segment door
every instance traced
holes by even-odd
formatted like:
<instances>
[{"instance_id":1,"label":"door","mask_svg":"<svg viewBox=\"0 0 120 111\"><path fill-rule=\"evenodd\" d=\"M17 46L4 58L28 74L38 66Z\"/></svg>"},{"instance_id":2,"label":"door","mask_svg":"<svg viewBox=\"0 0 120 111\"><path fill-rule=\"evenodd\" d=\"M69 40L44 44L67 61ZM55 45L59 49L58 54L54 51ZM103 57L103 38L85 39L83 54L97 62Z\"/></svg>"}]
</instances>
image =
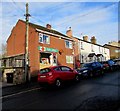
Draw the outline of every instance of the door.
<instances>
[{"instance_id":1,"label":"door","mask_svg":"<svg viewBox=\"0 0 120 111\"><path fill-rule=\"evenodd\" d=\"M61 75L64 80L66 80L73 79L75 76L72 70L71 69L71 68L64 66L59 67L61 68L62 75L61 73Z\"/></svg>"}]
</instances>

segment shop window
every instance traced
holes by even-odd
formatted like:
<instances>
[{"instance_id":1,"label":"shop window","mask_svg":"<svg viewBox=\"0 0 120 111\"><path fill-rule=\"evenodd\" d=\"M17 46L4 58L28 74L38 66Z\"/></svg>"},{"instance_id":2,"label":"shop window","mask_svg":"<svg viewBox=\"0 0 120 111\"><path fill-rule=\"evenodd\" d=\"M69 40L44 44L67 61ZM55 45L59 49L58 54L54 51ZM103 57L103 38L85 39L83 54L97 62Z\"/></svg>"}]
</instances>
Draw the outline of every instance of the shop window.
<instances>
[{"instance_id":1,"label":"shop window","mask_svg":"<svg viewBox=\"0 0 120 111\"><path fill-rule=\"evenodd\" d=\"M52 64L50 65L56 66L57 64L57 57L56 53L52 54L54 53L40 53L40 63L46 65L44 64L48 65L46 64Z\"/></svg>"},{"instance_id":2,"label":"shop window","mask_svg":"<svg viewBox=\"0 0 120 111\"><path fill-rule=\"evenodd\" d=\"M40 53L40 63L45 64L50 64L50 55L52 54L46 53Z\"/></svg>"},{"instance_id":3,"label":"shop window","mask_svg":"<svg viewBox=\"0 0 120 111\"><path fill-rule=\"evenodd\" d=\"M66 56L66 63L73 63L73 56Z\"/></svg>"},{"instance_id":4,"label":"shop window","mask_svg":"<svg viewBox=\"0 0 120 111\"><path fill-rule=\"evenodd\" d=\"M50 44L50 37L49 36L45 34L39 33L39 42L45 44Z\"/></svg>"},{"instance_id":5,"label":"shop window","mask_svg":"<svg viewBox=\"0 0 120 111\"><path fill-rule=\"evenodd\" d=\"M66 48L68 48L72 49L72 42L67 40L65 40L65 44Z\"/></svg>"}]
</instances>

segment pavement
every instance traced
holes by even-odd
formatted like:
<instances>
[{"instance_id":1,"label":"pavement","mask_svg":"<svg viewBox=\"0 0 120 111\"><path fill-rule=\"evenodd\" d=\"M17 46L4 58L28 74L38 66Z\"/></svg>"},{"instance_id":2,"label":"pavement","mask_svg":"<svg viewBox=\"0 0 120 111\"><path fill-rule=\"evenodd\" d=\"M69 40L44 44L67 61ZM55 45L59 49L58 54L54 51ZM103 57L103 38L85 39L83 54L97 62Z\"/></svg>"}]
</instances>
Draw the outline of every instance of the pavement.
<instances>
[{"instance_id":1,"label":"pavement","mask_svg":"<svg viewBox=\"0 0 120 111\"><path fill-rule=\"evenodd\" d=\"M14 86L14 84L5 82L0 82L0 88L12 86Z\"/></svg>"}]
</instances>

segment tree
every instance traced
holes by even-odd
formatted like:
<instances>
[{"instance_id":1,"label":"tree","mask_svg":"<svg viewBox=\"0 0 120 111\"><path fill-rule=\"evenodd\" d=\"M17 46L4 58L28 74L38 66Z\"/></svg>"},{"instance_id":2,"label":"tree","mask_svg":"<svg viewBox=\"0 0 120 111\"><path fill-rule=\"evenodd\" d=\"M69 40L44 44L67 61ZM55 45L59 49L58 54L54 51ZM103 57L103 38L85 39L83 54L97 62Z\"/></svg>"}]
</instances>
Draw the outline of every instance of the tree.
<instances>
[{"instance_id":1,"label":"tree","mask_svg":"<svg viewBox=\"0 0 120 111\"><path fill-rule=\"evenodd\" d=\"M2 58L6 56L7 52L6 50L7 46L6 44L2 43L1 46L1 56Z\"/></svg>"}]
</instances>

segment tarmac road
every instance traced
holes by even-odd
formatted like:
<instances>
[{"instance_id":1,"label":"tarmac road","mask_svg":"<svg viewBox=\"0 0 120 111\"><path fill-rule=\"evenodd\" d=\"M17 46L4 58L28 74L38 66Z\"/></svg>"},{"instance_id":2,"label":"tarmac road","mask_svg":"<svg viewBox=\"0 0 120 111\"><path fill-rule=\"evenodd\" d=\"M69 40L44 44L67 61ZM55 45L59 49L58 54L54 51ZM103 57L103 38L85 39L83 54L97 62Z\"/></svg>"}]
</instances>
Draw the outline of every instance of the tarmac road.
<instances>
[{"instance_id":1,"label":"tarmac road","mask_svg":"<svg viewBox=\"0 0 120 111\"><path fill-rule=\"evenodd\" d=\"M120 76L119 71L115 71L117 72L107 73L103 76L102 76L95 78L91 78L82 80L78 83L74 83L72 82L68 84L65 84L61 89L47 88L39 87L39 85L37 83L21 85L10 87L3 88L3 95L0 99L2 99L2 110L8 110L12 111L17 110L23 111L24 110L66 110L85 111L118 111L118 109L120 105Z\"/></svg>"}]
</instances>

